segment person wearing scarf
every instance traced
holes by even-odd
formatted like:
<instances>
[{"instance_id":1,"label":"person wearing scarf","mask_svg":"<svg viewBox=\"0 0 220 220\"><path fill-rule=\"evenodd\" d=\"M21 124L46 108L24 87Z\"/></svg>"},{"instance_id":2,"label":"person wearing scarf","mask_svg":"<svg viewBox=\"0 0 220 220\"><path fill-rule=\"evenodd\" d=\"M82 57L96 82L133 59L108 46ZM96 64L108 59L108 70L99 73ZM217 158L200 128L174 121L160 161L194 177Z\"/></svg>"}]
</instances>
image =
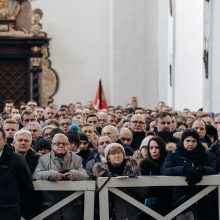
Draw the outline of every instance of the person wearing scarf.
<instances>
[{"instance_id":1,"label":"person wearing scarf","mask_svg":"<svg viewBox=\"0 0 220 220\"><path fill-rule=\"evenodd\" d=\"M195 185L201 181L204 175L211 175L215 173L215 171L212 165L209 160L204 146L201 144L199 135L197 131L193 129L187 129L182 135L181 142L177 146L176 152L168 155L165 161L161 170L162 175L173 176L184 176L187 178L185 180L189 186L179 186L173 187L172 205L174 209L184 202L203 189L203 187L195 187ZM213 212L212 199L208 194L207 196L200 200L195 204L190 207L181 214L189 214L192 218L205 219L215 219L214 217L215 213Z\"/></svg>"}]
</instances>

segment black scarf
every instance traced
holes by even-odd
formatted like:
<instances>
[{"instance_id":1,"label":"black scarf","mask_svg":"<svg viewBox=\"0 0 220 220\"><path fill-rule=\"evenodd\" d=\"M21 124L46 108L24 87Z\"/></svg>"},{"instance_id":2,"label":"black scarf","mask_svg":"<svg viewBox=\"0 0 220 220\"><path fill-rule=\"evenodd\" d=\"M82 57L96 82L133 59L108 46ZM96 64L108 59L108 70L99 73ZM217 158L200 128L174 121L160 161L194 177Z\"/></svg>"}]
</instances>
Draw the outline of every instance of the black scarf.
<instances>
[{"instance_id":1,"label":"black scarf","mask_svg":"<svg viewBox=\"0 0 220 220\"><path fill-rule=\"evenodd\" d=\"M109 169L111 175L114 176L119 176L123 175L124 169L126 165L126 160L125 160L122 162L123 163L117 166L113 166L109 161L107 162Z\"/></svg>"},{"instance_id":2,"label":"black scarf","mask_svg":"<svg viewBox=\"0 0 220 220\"><path fill-rule=\"evenodd\" d=\"M204 147L199 143L196 148L192 151L190 151L186 150L182 143L181 143L177 145L177 148L176 153L178 157L181 157L186 159L192 161L195 166L199 166L205 164L206 164L207 159L207 155Z\"/></svg>"}]
</instances>

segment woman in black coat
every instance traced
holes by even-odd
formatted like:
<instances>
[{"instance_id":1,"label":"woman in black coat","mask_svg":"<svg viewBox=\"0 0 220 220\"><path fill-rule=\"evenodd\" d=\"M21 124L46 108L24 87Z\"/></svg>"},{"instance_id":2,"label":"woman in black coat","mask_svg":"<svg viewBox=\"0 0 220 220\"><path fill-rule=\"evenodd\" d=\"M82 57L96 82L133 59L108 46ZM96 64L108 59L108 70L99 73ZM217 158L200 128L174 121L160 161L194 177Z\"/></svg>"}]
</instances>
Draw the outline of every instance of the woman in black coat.
<instances>
[{"instance_id":1,"label":"woman in black coat","mask_svg":"<svg viewBox=\"0 0 220 220\"><path fill-rule=\"evenodd\" d=\"M147 159L143 160L140 164L141 172L142 175L152 176L153 175L160 175L160 170L163 164L167 154L165 147L165 142L159 137L155 136L150 139L147 146ZM150 208L162 215L163 215L167 214L170 210L171 206L171 191L169 187L150 187L147 193L146 205Z\"/></svg>"},{"instance_id":2,"label":"woman in black coat","mask_svg":"<svg viewBox=\"0 0 220 220\"><path fill-rule=\"evenodd\" d=\"M203 189L203 187L195 187L195 184L202 180L202 176L207 175L211 175L215 173L215 171L212 165L209 161L208 156L204 147L200 142L199 134L193 129L187 129L182 135L181 142L177 146L176 152L168 155L161 170L161 174L169 176L185 176L187 182L189 186L184 187L178 186L173 188L173 196L172 200L174 209L184 202ZM208 195L184 212L193 211L193 215L199 219L214 219L214 214L213 212L210 197Z\"/></svg>"}]
</instances>

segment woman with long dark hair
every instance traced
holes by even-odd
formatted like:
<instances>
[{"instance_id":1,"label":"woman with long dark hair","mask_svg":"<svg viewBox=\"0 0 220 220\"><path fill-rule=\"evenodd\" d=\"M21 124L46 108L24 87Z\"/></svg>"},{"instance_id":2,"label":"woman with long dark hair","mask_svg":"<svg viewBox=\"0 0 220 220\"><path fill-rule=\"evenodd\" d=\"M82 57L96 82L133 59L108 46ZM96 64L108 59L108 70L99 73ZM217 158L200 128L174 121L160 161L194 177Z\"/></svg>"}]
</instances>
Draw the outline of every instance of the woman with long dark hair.
<instances>
[{"instance_id":1,"label":"woman with long dark hair","mask_svg":"<svg viewBox=\"0 0 220 220\"><path fill-rule=\"evenodd\" d=\"M167 154L165 146L165 143L160 137L156 136L150 139L147 146L147 159L143 160L140 164L141 172L142 175L146 175L150 176L155 175L160 175L160 168L161 168L163 164ZM169 187L150 187L147 193L146 204L147 206L160 214L164 215L168 213L170 209L171 205L171 192Z\"/></svg>"}]
</instances>

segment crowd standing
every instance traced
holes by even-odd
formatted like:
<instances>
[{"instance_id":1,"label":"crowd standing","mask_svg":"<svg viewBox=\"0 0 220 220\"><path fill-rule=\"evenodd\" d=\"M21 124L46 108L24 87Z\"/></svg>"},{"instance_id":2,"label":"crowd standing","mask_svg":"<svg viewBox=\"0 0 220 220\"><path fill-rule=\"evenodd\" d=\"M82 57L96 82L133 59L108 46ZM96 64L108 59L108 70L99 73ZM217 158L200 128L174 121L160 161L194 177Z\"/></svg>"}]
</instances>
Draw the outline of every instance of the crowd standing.
<instances>
[{"instance_id":1,"label":"crowd standing","mask_svg":"<svg viewBox=\"0 0 220 220\"><path fill-rule=\"evenodd\" d=\"M189 199L204 187L194 186L201 181L204 175L218 174L220 170L220 113L205 112L201 109L195 112L187 108L180 111L174 111L161 100L154 109L148 109L138 106L137 102L121 106L110 106L106 109L96 110L90 100L84 107L81 102L58 106L52 103L43 109L34 99L15 107L13 100L7 100L4 105L4 109L0 116L0 220L17 220L22 216L26 219L31 219L42 211L47 209L72 193L70 192L61 192L43 191L42 193L34 191L32 180L63 181L73 181L94 180L99 177L107 177L128 176L128 177L161 175L174 176L184 176L188 186L166 187L122 188L121 190L160 214L165 215ZM177 216L176 219L196 219L201 220L218 219L217 191L213 191ZM110 193L109 216L112 220L127 220L152 219L149 215L145 214L131 204ZM52 220L58 220L83 219L83 198L79 197L45 219ZM99 204L96 196L95 207L95 219L99 219Z\"/></svg>"}]
</instances>

